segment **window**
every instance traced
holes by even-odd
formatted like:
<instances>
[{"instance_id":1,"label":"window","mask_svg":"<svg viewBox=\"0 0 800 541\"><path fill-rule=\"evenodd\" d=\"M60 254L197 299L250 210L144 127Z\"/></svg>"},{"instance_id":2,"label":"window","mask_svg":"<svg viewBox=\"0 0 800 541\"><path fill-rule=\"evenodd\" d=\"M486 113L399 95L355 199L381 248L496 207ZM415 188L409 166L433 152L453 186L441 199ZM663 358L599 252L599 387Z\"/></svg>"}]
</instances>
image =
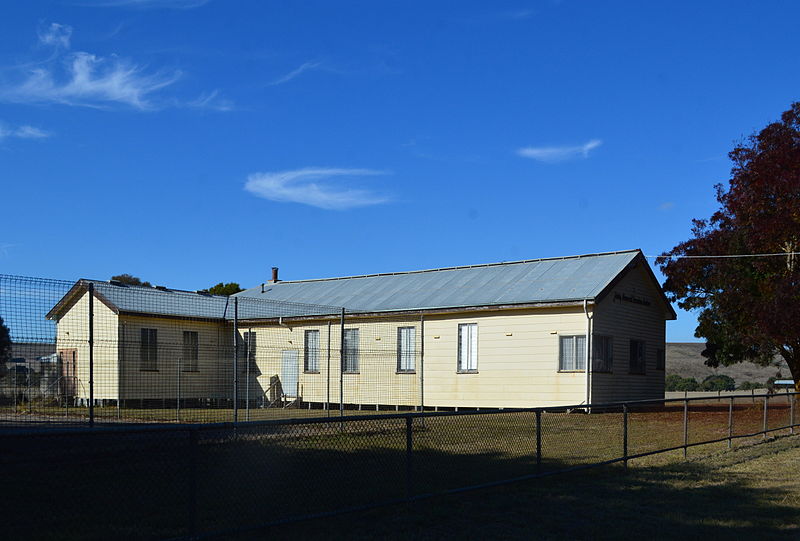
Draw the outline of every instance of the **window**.
<instances>
[{"instance_id":1,"label":"window","mask_svg":"<svg viewBox=\"0 0 800 541\"><path fill-rule=\"evenodd\" d=\"M399 327L397 330L397 372L413 373L415 370L415 327Z\"/></svg>"},{"instance_id":2,"label":"window","mask_svg":"<svg viewBox=\"0 0 800 541\"><path fill-rule=\"evenodd\" d=\"M459 324L458 329L458 372L477 372L478 349L477 348L477 323L469 323L465 324Z\"/></svg>"},{"instance_id":3,"label":"window","mask_svg":"<svg viewBox=\"0 0 800 541\"><path fill-rule=\"evenodd\" d=\"M255 369L255 362L257 345L256 338L256 332L252 331L243 333L243 354L240 358L244 361L239 364L241 372L246 372L248 369L253 370Z\"/></svg>"},{"instance_id":4,"label":"window","mask_svg":"<svg viewBox=\"0 0 800 541\"><path fill-rule=\"evenodd\" d=\"M559 371L577 371L586 369L586 340L584 335L578 335L574 336L560 336Z\"/></svg>"},{"instance_id":5,"label":"window","mask_svg":"<svg viewBox=\"0 0 800 541\"><path fill-rule=\"evenodd\" d=\"M186 372L193 372L198 371L198 333L194 331L183 331L183 365L182 370Z\"/></svg>"},{"instance_id":6,"label":"window","mask_svg":"<svg viewBox=\"0 0 800 541\"><path fill-rule=\"evenodd\" d=\"M306 330L304 334L304 371L314 373L319 372L319 330Z\"/></svg>"},{"instance_id":7,"label":"window","mask_svg":"<svg viewBox=\"0 0 800 541\"><path fill-rule=\"evenodd\" d=\"M665 349L656 349L656 370L665 370Z\"/></svg>"},{"instance_id":8,"label":"window","mask_svg":"<svg viewBox=\"0 0 800 541\"><path fill-rule=\"evenodd\" d=\"M359 330L356 328L352 329L344 329L344 348L343 371L346 373L358 373L359 369Z\"/></svg>"},{"instance_id":9,"label":"window","mask_svg":"<svg viewBox=\"0 0 800 541\"><path fill-rule=\"evenodd\" d=\"M155 371L158 369L157 364L157 329L142 328L141 331L140 356L140 371Z\"/></svg>"},{"instance_id":10,"label":"window","mask_svg":"<svg viewBox=\"0 0 800 541\"><path fill-rule=\"evenodd\" d=\"M645 344L643 341L635 340L630 340L630 347L629 370L630 374L645 374Z\"/></svg>"},{"instance_id":11,"label":"window","mask_svg":"<svg viewBox=\"0 0 800 541\"><path fill-rule=\"evenodd\" d=\"M613 364L613 339L608 336L593 336L593 363L592 370L595 372L611 372Z\"/></svg>"}]
</instances>

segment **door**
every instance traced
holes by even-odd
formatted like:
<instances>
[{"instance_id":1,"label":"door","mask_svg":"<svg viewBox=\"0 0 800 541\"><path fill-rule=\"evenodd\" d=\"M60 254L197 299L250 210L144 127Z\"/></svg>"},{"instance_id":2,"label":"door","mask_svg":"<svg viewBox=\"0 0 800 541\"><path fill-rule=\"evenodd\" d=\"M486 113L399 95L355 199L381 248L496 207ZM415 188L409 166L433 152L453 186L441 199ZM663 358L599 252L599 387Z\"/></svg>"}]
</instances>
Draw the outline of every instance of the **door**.
<instances>
[{"instance_id":1,"label":"door","mask_svg":"<svg viewBox=\"0 0 800 541\"><path fill-rule=\"evenodd\" d=\"M58 352L61 363L61 372L60 376L61 384L61 394L66 397L71 397L76 395L77 385L77 375L76 371L77 365L77 349L63 349Z\"/></svg>"},{"instance_id":2,"label":"door","mask_svg":"<svg viewBox=\"0 0 800 541\"><path fill-rule=\"evenodd\" d=\"M281 384L284 394L289 397L298 397L299 370L299 358L297 350L283 350L282 355Z\"/></svg>"}]
</instances>

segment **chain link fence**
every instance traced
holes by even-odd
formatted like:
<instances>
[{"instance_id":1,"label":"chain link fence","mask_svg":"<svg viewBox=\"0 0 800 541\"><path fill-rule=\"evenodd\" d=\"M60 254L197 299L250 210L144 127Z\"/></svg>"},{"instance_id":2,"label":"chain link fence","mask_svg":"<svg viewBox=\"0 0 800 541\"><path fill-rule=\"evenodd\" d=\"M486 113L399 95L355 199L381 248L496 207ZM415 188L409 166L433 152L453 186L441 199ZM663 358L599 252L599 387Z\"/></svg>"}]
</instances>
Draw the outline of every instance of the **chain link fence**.
<instances>
[{"instance_id":1,"label":"chain link fence","mask_svg":"<svg viewBox=\"0 0 800 541\"><path fill-rule=\"evenodd\" d=\"M718 400L700 399L649 401L561 408L481 411L392 413L373 415L207 424L113 425L64 429L35 430L28 426L0 431L0 462L5 503L4 531L9 538L43 538L57 535L65 539L149 538L187 538L210 537L269 527L277 533L283 523L410 501L592 467L638 460L660 453L696 454L699 446L717 443L721 446L757 442L771 434L794 434L796 393L782 395L736 396Z\"/></svg>"}]
</instances>

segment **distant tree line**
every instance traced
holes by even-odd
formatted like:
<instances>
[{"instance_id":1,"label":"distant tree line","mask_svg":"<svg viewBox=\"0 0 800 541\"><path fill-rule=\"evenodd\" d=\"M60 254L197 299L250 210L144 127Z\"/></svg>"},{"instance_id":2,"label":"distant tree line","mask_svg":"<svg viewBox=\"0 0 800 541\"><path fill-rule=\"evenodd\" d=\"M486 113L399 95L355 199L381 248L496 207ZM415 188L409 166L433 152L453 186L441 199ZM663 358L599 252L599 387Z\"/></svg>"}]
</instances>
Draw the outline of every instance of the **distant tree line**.
<instances>
[{"instance_id":1,"label":"distant tree line","mask_svg":"<svg viewBox=\"0 0 800 541\"><path fill-rule=\"evenodd\" d=\"M229 296L244 290L238 283L232 282L226 283L220 282L213 286L200 291L214 295L222 295ZM153 287L151 283L147 281L143 281L138 277L127 273L116 275L111 277L111 280L119 282L127 285L147 287Z\"/></svg>"},{"instance_id":2,"label":"distant tree line","mask_svg":"<svg viewBox=\"0 0 800 541\"><path fill-rule=\"evenodd\" d=\"M770 377L766 382L762 383L745 381L737 385L733 377L725 375L709 375L699 383L695 378L687 377L685 378L676 374L672 374L666 377L665 384L665 389L667 392L684 391L727 391L740 390L763 389L773 390L775 380L782 379L779 372L775 377Z\"/></svg>"}]
</instances>

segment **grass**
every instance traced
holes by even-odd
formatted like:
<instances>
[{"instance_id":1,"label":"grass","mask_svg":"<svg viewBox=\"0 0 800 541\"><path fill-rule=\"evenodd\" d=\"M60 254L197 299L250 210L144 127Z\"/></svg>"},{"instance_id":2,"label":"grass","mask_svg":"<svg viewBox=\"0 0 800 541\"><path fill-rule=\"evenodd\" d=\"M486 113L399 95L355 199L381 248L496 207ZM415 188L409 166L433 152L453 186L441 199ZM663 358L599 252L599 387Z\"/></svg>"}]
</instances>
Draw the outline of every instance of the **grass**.
<instances>
[{"instance_id":1,"label":"grass","mask_svg":"<svg viewBox=\"0 0 800 541\"><path fill-rule=\"evenodd\" d=\"M150 433L68 432L8 435L0 443L0 490L7 494L5 532L12 538L104 539L178 536L187 534L192 500L196 502L198 531L215 531L253 525L299 515L404 498L407 477L405 419L352 419L341 432L339 423L278 426L243 426L236 430L201 430L195 447L188 432L180 429ZM536 415L530 412L437 417L414 421L411 477L413 494L435 494L459 487L511 478L539 471L536 461ZM624 483L629 504L630 520L641 520L642 510L634 511L636 491L664 491L651 499L661 515L660 497L677 505L680 484L661 487L662 480L685 477L673 462L681 453L671 453L634 461L638 466L623 479L615 467L574 475L542 479L522 486L551 487L520 498L527 503L508 519L516 524L529 514L551 504L542 500L561 501L568 511L558 515L565 521L601 520L607 502L589 486L572 490L574 483L593 478L602 486ZM541 471L552 471L622 456L622 413L543 413ZM629 416L629 453L681 444L683 440L683 409L679 407L632 411ZM727 404L708 401L690 410L690 442L727 436ZM736 435L760 429L764 414L757 404L741 402L733 411ZM461 499L448 497L410 506L423 516L442 505L458 505ZM724 449L725 443L689 449L691 458ZM789 417L775 405L767 420L776 427ZM309 536L328 527L309 524ZM491 502L506 490L488 492ZM344 532L350 519L339 519ZM399 507L378 513L396 513ZM495 536L515 535L511 530ZM737 448L749 441L737 440Z\"/></svg>"}]
</instances>

